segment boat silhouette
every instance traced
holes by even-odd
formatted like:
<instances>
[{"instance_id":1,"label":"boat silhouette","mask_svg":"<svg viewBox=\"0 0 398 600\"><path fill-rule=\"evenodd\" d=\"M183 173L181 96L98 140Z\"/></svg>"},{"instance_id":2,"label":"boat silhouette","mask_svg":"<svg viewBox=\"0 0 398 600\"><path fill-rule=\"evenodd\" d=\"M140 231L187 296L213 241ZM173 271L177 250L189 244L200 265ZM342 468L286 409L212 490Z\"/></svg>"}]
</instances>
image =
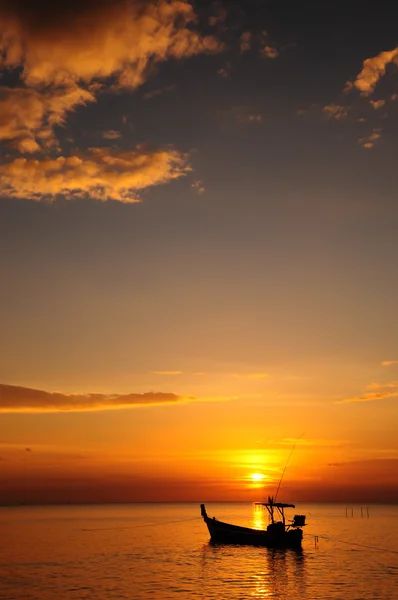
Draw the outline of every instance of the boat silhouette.
<instances>
[{"instance_id":1,"label":"boat silhouette","mask_svg":"<svg viewBox=\"0 0 398 600\"><path fill-rule=\"evenodd\" d=\"M260 505L266 508L270 518L270 522L266 529L256 529L235 525L221 521L213 517L209 517L204 504L201 504L201 515L207 526L210 536L211 543L231 544L265 546L271 548L293 548L297 549L301 548L303 536L303 532L302 528L306 525L305 521L306 519L305 515L296 514L293 519L287 523L284 512L285 508L295 508L296 505L277 502L270 496L267 502L257 502L256 505Z\"/></svg>"}]
</instances>

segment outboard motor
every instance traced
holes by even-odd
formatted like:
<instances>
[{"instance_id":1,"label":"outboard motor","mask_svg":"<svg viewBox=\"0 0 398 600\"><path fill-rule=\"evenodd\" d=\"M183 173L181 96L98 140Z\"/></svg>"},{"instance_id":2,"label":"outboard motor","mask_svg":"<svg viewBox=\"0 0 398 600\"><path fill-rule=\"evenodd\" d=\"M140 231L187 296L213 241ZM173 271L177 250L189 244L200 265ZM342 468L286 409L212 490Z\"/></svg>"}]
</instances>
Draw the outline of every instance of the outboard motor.
<instances>
[{"instance_id":1,"label":"outboard motor","mask_svg":"<svg viewBox=\"0 0 398 600\"><path fill-rule=\"evenodd\" d=\"M306 516L304 515L294 515L294 518L292 522L292 527L302 527L306 525L305 520L306 520Z\"/></svg>"}]
</instances>

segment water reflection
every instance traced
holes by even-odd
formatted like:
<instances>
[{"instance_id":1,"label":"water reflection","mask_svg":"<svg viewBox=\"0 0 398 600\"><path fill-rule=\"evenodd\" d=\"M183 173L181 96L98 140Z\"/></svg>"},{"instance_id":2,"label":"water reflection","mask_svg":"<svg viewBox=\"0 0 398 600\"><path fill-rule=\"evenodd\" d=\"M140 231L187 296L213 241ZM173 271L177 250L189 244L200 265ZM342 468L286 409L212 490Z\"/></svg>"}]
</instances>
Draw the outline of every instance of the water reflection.
<instances>
[{"instance_id":1,"label":"water reflection","mask_svg":"<svg viewBox=\"0 0 398 600\"><path fill-rule=\"evenodd\" d=\"M272 591L272 596L280 598L298 598L305 597L306 583L306 564L305 555L302 550L290 550L286 549L274 550L269 549L267 552L267 565L269 586ZM258 598L266 597L259 595Z\"/></svg>"},{"instance_id":2,"label":"water reflection","mask_svg":"<svg viewBox=\"0 0 398 600\"><path fill-rule=\"evenodd\" d=\"M268 522L268 512L266 515L264 508L260 505L254 505L253 508L252 520L249 526L256 529L266 529Z\"/></svg>"},{"instance_id":3,"label":"water reflection","mask_svg":"<svg viewBox=\"0 0 398 600\"><path fill-rule=\"evenodd\" d=\"M208 598L225 598L248 597L260 599L278 598L278 600L287 600L293 598L299 600L306 597L306 558L304 552L290 549L273 550L264 548L246 546L222 545L213 545L209 543L202 546L201 573L203 597Z\"/></svg>"}]
</instances>

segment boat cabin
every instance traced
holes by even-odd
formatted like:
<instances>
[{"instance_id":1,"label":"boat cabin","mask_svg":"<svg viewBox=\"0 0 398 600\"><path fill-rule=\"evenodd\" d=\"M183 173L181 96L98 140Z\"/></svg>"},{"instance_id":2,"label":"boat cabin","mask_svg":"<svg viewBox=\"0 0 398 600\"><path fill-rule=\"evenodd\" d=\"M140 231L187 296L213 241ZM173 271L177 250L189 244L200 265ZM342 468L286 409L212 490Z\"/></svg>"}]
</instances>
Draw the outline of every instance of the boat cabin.
<instances>
[{"instance_id":1,"label":"boat cabin","mask_svg":"<svg viewBox=\"0 0 398 600\"><path fill-rule=\"evenodd\" d=\"M286 522L284 510L286 508L295 508L296 505L277 502L274 502L274 499L272 497L268 497L268 502L256 502L255 505L260 505L266 508L268 512L270 518L270 522L271 526L280 525L287 529L292 528L305 526L305 515L295 515L292 521L286 525ZM280 520L277 520L279 514Z\"/></svg>"}]
</instances>

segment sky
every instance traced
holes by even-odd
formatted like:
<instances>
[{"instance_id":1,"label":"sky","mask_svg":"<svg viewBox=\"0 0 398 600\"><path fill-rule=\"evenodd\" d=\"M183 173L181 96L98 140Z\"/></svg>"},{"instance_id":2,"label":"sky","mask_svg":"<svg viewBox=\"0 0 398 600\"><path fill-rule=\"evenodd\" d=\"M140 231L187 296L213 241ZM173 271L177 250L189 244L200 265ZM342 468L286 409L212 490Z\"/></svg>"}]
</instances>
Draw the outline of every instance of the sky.
<instances>
[{"instance_id":1,"label":"sky","mask_svg":"<svg viewBox=\"0 0 398 600\"><path fill-rule=\"evenodd\" d=\"M0 1L0 504L85 502L259 500L275 492L285 467L279 498L286 501L398 502L398 243L397 228L398 62L397 7L391 2L353 4L340 1L277 1L91 0L48 2Z\"/></svg>"}]
</instances>

